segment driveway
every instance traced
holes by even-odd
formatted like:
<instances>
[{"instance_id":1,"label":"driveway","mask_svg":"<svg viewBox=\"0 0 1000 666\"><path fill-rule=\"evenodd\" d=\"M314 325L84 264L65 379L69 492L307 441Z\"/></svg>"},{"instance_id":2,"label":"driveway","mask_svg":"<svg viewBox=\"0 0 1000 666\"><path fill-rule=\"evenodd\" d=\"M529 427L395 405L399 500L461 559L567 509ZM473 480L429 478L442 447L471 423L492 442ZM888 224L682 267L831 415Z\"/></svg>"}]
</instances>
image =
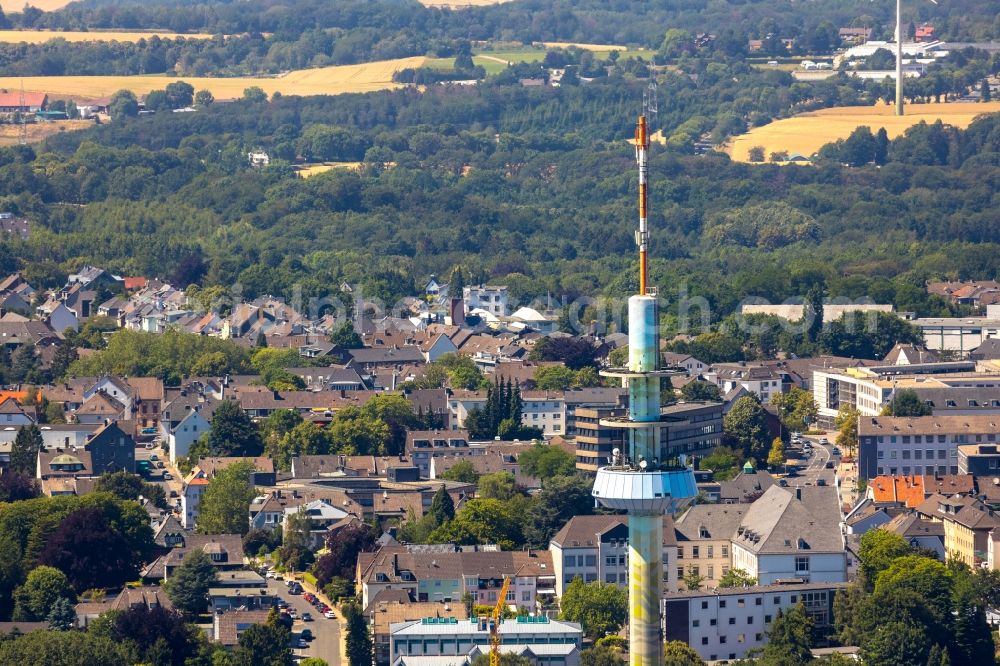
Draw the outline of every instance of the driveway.
<instances>
[{"instance_id":1,"label":"driveway","mask_svg":"<svg viewBox=\"0 0 1000 666\"><path fill-rule=\"evenodd\" d=\"M304 612L309 612L315 620L307 623L297 619L293 626L293 637L298 638L304 628L309 628L315 637L305 649L292 649L297 660L312 656L322 658L331 666L337 666L341 664L340 635L341 631L340 622L336 619L328 619L324 617L310 604L303 599L302 595L289 595L285 582L268 579L268 590L286 601L294 608L300 619Z\"/></svg>"}]
</instances>

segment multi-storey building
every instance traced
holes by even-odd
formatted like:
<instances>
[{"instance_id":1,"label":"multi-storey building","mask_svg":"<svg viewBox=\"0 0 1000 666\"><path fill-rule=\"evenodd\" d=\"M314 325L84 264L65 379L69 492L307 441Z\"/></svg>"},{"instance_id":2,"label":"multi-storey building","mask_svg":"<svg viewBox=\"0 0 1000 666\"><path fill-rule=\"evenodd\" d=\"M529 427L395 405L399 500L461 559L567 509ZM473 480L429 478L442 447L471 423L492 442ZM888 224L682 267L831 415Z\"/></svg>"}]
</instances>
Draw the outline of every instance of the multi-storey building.
<instances>
[{"instance_id":1,"label":"multi-storey building","mask_svg":"<svg viewBox=\"0 0 1000 666\"><path fill-rule=\"evenodd\" d=\"M618 407L581 407L576 410L576 465L579 470L593 473L597 472L598 467L607 464L615 447L624 451L625 433L623 429L601 424L601 420L625 415L626 409Z\"/></svg>"},{"instance_id":2,"label":"multi-storey building","mask_svg":"<svg viewBox=\"0 0 1000 666\"><path fill-rule=\"evenodd\" d=\"M626 587L628 583L628 529L626 516L595 515L574 517L551 539L550 548L555 576L556 595L561 597L566 587L578 576L585 582L600 581ZM663 558L664 588L670 590L677 590L677 542L670 516L664 516Z\"/></svg>"},{"instance_id":3,"label":"multi-storey building","mask_svg":"<svg viewBox=\"0 0 1000 666\"><path fill-rule=\"evenodd\" d=\"M934 493L916 509L918 515L944 523L944 548L947 558L961 561L972 567L980 566L989 560L989 541L991 532L1000 525L1000 520L994 515L993 511L977 498L957 495L949 497Z\"/></svg>"},{"instance_id":4,"label":"multi-storey building","mask_svg":"<svg viewBox=\"0 0 1000 666\"><path fill-rule=\"evenodd\" d=\"M666 640L685 642L698 652L702 658L711 662L741 659L751 650L763 647L767 641L767 632L779 612L785 612L801 603L814 622L813 628L823 635L833 625L833 602L835 595L846 587L846 583L808 583L804 584L784 584L666 593L663 602L663 614Z\"/></svg>"},{"instance_id":5,"label":"multi-storey building","mask_svg":"<svg viewBox=\"0 0 1000 666\"><path fill-rule=\"evenodd\" d=\"M960 474L960 468L960 448L965 449L965 461L967 467L970 453L980 445L993 443L993 453L1000 438L1000 415L936 415L919 417L860 416L858 429L859 447L859 473L862 478L869 479L884 475ZM993 457L994 466L990 472L989 462L985 463L985 471L972 472L978 474L997 473L996 462L1000 457Z\"/></svg>"},{"instance_id":6,"label":"multi-storey building","mask_svg":"<svg viewBox=\"0 0 1000 666\"><path fill-rule=\"evenodd\" d=\"M692 573L703 578L703 585L707 588L717 587L719 581L731 568L731 540L750 504L700 504L692 507L677 520L675 526L677 545L677 577L680 581L686 573Z\"/></svg>"},{"instance_id":7,"label":"multi-storey building","mask_svg":"<svg viewBox=\"0 0 1000 666\"><path fill-rule=\"evenodd\" d=\"M503 317L509 315L509 301L508 288L504 286L477 285L464 287L462 295L467 313L478 308L498 317Z\"/></svg>"}]
</instances>

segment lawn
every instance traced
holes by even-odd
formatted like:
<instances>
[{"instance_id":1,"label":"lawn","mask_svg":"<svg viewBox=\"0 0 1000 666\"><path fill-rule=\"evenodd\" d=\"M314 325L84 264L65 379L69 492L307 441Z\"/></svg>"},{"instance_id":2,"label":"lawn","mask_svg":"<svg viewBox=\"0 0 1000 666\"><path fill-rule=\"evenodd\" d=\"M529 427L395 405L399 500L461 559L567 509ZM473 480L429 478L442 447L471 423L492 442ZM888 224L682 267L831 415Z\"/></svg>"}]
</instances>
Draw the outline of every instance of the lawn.
<instances>
[{"instance_id":1,"label":"lawn","mask_svg":"<svg viewBox=\"0 0 1000 666\"><path fill-rule=\"evenodd\" d=\"M157 36L163 39L175 39L181 37L188 39L210 39L212 35L199 33L195 34L182 34L160 31L138 31L134 32L112 31L69 31L65 32L29 30L0 30L0 43L19 43L40 44L58 38L71 42L109 41L126 42L135 42Z\"/></svg>"},{"instance_id":2,"label":"lawn","mask_svg":"<svg viewBox=\"0 0 1000 666\"><path fill-rule=\"evenodd\" d=\"M904 133L907 128L922 121L932 123L938 120L965 129L977 115L1000 111L1000 102L984 103L953 103L911 104L906 106L904 117L894 116L894 106L881 104L869 107L836 107L803 114L755 128L731 141L725 150L735 161L748 162L748 151L755 146L763 146L766 158L773 152L783 151L811 156L825 144L848 137L858 126L869 126L874 133L883 126L891 139Z\"/></svg>"},{"instance_id":3,"label":"lawn","mask_svg":"<svg viewBox=\"0 0 1000 666\"><path fill-rule=\"evenodd\" d=\"M391 78L400 69L421 67L426 59L421 56L401 59L361 64L299 70L275 78L240 77L232 78L166 77L162 75L120 76L0 77L0 90L19 90L23 84L24 91L47 93L51 95L81 101L106 97L121 89L128 89L139 95L144 95L152 90L163 89L169 82L184 80L199 90L207 89L218 99L231 99L241 97L245 89L252 86L261 87L268 95L278 92L287 95L314 95L368 92L399 87Z\"/></svg>"}]
</instances>

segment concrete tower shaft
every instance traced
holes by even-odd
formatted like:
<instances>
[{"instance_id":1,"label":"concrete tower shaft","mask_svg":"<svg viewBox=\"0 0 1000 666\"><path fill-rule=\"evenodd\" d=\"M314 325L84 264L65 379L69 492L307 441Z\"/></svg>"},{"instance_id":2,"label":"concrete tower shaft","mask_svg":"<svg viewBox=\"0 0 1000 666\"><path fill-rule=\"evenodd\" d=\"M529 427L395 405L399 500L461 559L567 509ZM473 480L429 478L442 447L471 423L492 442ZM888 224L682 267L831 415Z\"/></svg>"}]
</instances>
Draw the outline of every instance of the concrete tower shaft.
<instances>
[{"instance_id":1,"label":"concrete tower shaft","mask_svg":"<svg viewBox=\"0 0 1000 666\"><path fill-rule=\"evenodd\" d=\"M648 284L647 171L648 130L645 118L640 116L635 139L637 161L639 168L639 228L635 236L639 251L640 293L629 298L629 358L627 367L604 370L602 375L620 378L629 395L628 417L601 419L601 425L625 429L627 433L627 451L615 451L608 465L599 469L592 492L597 501L607 507L627 511L629 531L629 660L631 666L661 666L663 657L660 613L663 573L663 515L676 508L677 501L697 495L693 473L681 465L667 466L667 446L661 439L660 385L662 377L684 372L676 369L660 369L657 299Z\"/></svg>"}]
</instances>

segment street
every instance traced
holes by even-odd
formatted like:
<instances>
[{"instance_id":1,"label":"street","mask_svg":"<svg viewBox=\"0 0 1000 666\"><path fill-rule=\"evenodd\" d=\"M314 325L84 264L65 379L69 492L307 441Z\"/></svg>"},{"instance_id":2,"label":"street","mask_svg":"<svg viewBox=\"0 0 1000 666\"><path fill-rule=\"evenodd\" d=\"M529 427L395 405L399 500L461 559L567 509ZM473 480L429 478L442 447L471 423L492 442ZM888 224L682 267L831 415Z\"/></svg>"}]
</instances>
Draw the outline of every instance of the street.
<instances>
[{"instance_id":1,"label":"street","mask_svg":"<svg viewBox=\"0 0 1000 666\"><path fill-rule=\"evenodd\" d=\"M840 501L842 506L852 507L857 501L857 475L854 463L843 462L840 454L836 455L832 454L833 444L823 445L819 443L824 437L833 443L836 432L823 435L804 435L803 440L809 442L811 450L808 456L797 460L794 466L790 464L788 469L795 469L796 473L785 478L788 487L807 485L817 485L821 482L832 486L839 480ZM828 469L826 466L831 460L834 467Z\"/></svg>"},{"instance_id":2,"label":"street","mask_svg":"<svg viewBox=\"0 0 1000 666\"><path fill-rule=\"evenodd\" d=\"M310 656L322 658L331 666L337 666L341 665L340 652L340 622L336 619L327 619L315 608L303 599L302 595L292 595L288 593L285 581L275 581L268 579L268 590L287 602L296 610L298 616L293 627L293 638L297 640L303 629L308 628L312 631L314 638L305 649L292 649L297 661ZM313 618L313 622L301 622L303 612L309 612Z\"/></svg>"}]
</instances>

